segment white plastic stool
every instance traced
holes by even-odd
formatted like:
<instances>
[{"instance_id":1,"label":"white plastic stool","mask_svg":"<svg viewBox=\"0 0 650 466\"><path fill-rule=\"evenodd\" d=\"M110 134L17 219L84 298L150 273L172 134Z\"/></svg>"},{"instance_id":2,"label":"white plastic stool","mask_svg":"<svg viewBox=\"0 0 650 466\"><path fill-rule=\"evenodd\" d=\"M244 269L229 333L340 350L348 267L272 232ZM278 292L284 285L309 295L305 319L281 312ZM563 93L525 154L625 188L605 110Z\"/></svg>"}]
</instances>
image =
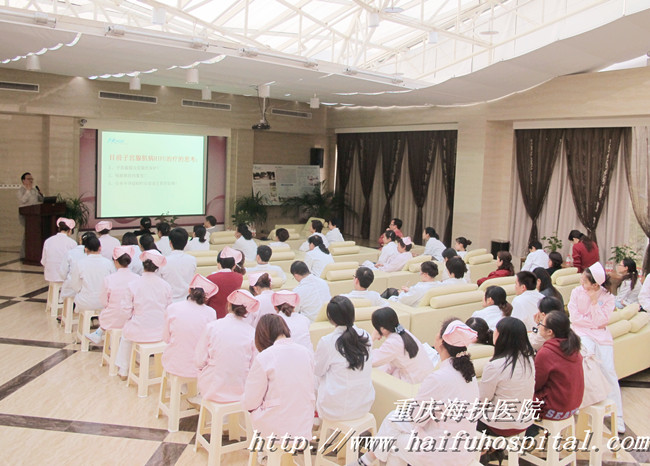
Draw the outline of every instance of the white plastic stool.
<instances>
[{"instance_id":1,"label":"white plastic stool","mask_svg":"<svg viewBox=\"0 0 650 466\"><path fill-rule=\"evenodd\" d=\"M47 302L45 310L47 313L49 310L51 317L57 317L59 308L59 295L62 282L49 282L48 293L47 298Z\"/></svg>"},{"instance_id":2,"label":"white plastic stool","mask_svg":"<svg viewBox=\"0 0 650 466\"><path fill-rule=\"evenodd\" d=\"M160 393L156 418L163 414L168 416L168 432L178 432L179 426L180 418L186 417L199 413L196 409L192 407L181 411L181 405L184 400L197 394L197 390L196 385L197 381L195 377L189 378L177 376L169 373L163 370L162 380L160 389ZM181 394L181 388L183 384L187 384L188 390L187 394ZM169 396L166 394L169 390Z\"/></svg>"},{"instance_id":3,"label":"white plastic stool","mask_svg":"<svg viewBox=\"0 0 650 466\"><path fill-rule=\"evenodd\" d=\"M85 310L79 312L79 319L77 327L77 339L80 343L82 352L88 352L89 348L90 340L84 335L90 332L91 322L92 318L99 315L100 311L96 310Z\"/></svg>"},{"instance_id":4,"label":"white plastic stool","mask_svg":"<svg viewBox=\"0 0 650 466\"><path fill-rule=\"evenodd\" d=\"M604 431L604 420L607 415L611 415L610 422L610 430L613 436L617 435L616 415L616 403L608 399L601 402L580 409L577 416L576 431L576 435L579 439L584 440L586 430L590 430L594 433L591 442L590 458L589 465L598 465L602 464L602 456L605 446L603 437ZM613 454L618 458L618 451ZM596 452L593 447L597 448Z\"/></svg>"},{"instance_id":5,"label":"white plastic stool","mask_svg":"<svg viewBox=\"0 0 650 466\"><path fill-rule=\"evenodd\" d=\"M200 408L194 451L198 451L199 445L208 451L208 466L219 466L222 454L245 449L248 447L253 435L250 420L249 413L242 408L241 402L225 403L217 403L203 399ZM234 440L234 442L227 445L222 445L223 421L225 416L229 416L227 424L228 428L229 440ZM244 416L246 431L246 438L241 441L240 432L240 416ZM210 416L210 426L208 426L207 419L208 412ZM210 434L210 441L205 436L206 432Z\"/></svg>"},{"instance_id":6,"label":"white plastic stool","mask_svg":"<svg viewBox=\"0 0 650 466\"><path fill-rule=\"evenodd\" d=\"M518 460L519 456L531 463L538 465L561 466L568 464L576 464L577 457L575 451L569 453L564 458L560 458L561 451L557 451L553 446L553 437L568 429L570 431L561 436L565 438L570 435L575 435L575 425L573 415L565 420L546 420L536 421L535 424L541 427L548 432L549 437L546 443L546 459L540 458L530 453L526 452L520 455L517 451L513 452L508 452L508 465L514 464L518 464ZM514 463L511 463L511 453Z\"/></svg>"},{"instance_id":7,"label":"white plastic stool","mask_svg":"<svg viewBox=\"0 0 650 466\"><path fill-rule=\"evenodd\" d=\"M139 343L133 342L128 375L126 384L128 387L132 380L138 387L138 397L147 397L149 386L161 383L163 370L161 360L162 353L167 345L166 343L161 341L152 343ZM150 377L150 356L155 355L154 372L154 376ZM139 367L136 372L137 360L136 355L139 355Z\"/></svg>"},{"instance_id":8,"label":"white plastic stool","mask_svg":"<svg viewBox=\"0 0 650 466\"><path fill-rule=\"evenodd\" d=\"M334 421L323 419L319 435L319 444L316 456L316 466L327 465L338 465L338 462L328 459L325 455L326 451L323 445L329 437L331 432L337 431L344 435L349 431L353 431L355 436L367 431L374 435L376 434L376 421L372 413L368 413L362 417L357 419L344 421ZM350 464L358 460L358 452L353 449L352 441L346 442L345 460L345 464Z\"/></svg>"},{"instance_id":9,"label":"white plastic stool","mask_svg":"<svg viewBox=\"0 0 650 466\"><path fill-rule=\"evenodd\" d=\"M105 363L108 364L109 370L109 376L113 376L117 375L118 369L116 365L116 359L122 333L122 329L110 329L105 331L104 336L104 342L101 362L99 363L101 368Z\"/></svg>"},{"instance_id":10,"label":"white plastic stool","mask_svg":"<svg viewBox=\"0 0 650 466\"><path fill-rule=\"evenodd\" d=\"M523 432L518 434L507 437L500 437L504 439L504 445L507 451L507 462L508 466L517 466L519 463L519 456L516 451L512 451L506 446L513 445L514 438L520 438L514 445L521 445L521 437L525 436L525 432ZM488 436L493 438L497 437L489 432ZM475 463L481 464L479 459Z\"/></svg>"},{"instance_id":11,"label":"white plastic stool","mask_svg":"<svg viewBox=\"0 0 650 466\"><path fill-rule=\"evenodd\" d=\"M72 333L72 327L77 324L78 326L79 319L75 318L75 314L73 309L74 305L74 300L70 297L65 297L63 305L63 309L61 319L61 323L64 327L64 333L68 334Z\"/></svg>"},{"instance_id":12,"label":"white plastic stool","mask_svg":"<svg viewBox=\"0 0 650 466\"><path fill-rule=\"evenodd\" d=\"M282 466L283 462L283 458L289 457L292 461L288 464L294 465L295 463L292 459L291 453L283 451L279 446L279 442L276 442L276 451L270 452L264 449L264 453L268 455L266 466ZM303 462L304 466L312 466L310 448L308 447L303 451L294 454L303 456ZM258 464L257 459L258 452L250 452L249 457L248 466L255 466Z\"/></svg>"}]
</instances>

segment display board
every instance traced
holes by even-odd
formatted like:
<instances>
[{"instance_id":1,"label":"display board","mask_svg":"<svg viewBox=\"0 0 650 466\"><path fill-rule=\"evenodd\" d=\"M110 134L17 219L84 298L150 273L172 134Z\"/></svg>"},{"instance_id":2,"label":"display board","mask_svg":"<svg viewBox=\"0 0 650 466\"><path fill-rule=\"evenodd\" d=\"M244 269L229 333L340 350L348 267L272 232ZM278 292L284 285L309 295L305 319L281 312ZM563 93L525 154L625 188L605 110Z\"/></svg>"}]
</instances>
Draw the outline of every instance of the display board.
<instances>
[{"instance_id":1,"label":"display board","mask_svg":"<svg viewBox=\"0 0 650 466\"><path fill-rule=\"evenodd\" d=\"M269 165L255 164L253 167L253 191L266 197L268 205L279 205L289 198L312 192L314 188L320 185L320 170L318 166L306 165Z\"/></svg>"}]
</instances>

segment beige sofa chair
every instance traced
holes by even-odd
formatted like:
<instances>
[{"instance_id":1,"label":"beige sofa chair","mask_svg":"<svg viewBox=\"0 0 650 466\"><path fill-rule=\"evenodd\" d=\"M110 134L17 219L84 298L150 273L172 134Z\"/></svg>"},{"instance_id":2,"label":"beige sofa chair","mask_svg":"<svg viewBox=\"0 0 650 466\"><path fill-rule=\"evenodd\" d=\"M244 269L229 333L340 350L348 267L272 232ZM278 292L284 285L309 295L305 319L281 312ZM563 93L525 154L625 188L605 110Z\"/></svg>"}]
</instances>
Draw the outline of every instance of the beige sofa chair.
<instances>
[{"instance_id":1,"label":"beige sofa chair","mask_svg":"<svg viewBox=\"0 0 650 466\"><path fill-rule=\"evenodd\" d=\"M210 249L220 250L227 245L232 245L236 240L235 236L235 232L232 230L228 230L224 231L220 231L214 232L210 235Z\"/></svg>"},{"instance_id":2,"label":"beige sofa chair","mask_svg":"<svg viewBox=\"0 0 650 466\"><path fill-rule=\"evenodd\" d=\"M347 262L337 262L326 265L321 274L321 278L327 282L332 296L340 294L348 293L353 290L353 286L354 275L360 263L353 261L349 261Z\"/></svg>"},{"instance_id":3,"label":"beige sofa chair","mask_svg":"<svg viewBox=\"0 0 650 466\"><path fill-rule=\"evenodd\" d=\"M389 305L394 309L410 314L411 325L410 330L415 336L423 342L433 343L437 332L444 321L451 317L456 317L464 321L470 317L473 312L482 308L483 291L478 291L476 284L465 284L436 287L432 288L422 299L418 306L414 307L405 305L398 302L389 301Z\"/></svg>"},{"instance_id":4,"label":"beige sofa chair","mask_svg":"<svg viewBox=\"0 0 650 466\"><path fill-rule=\"evenodd\" d=\"M468 251L464 258L469 270L472 283L476 283L478 279L485 277L491 272L495 271L497 267L496 261L490 253L489 254L485 248Z\"/></svg>"},{"instance_id":5,"label":"beige sofa chair","mask_svg":"<svg viewBox=\"0 0 650 466\"><path fill-rule=\"evenodd\" d=\"M565 305L568 304L572 290L576 287L580 285L580 275L577 271L578 269L574 267L568 267L555 271L551 277L552 283L557 290L559 291L563 298Z\"/></svg>"},{"instance_id":6,"label":"beige sofa chair","mask_svg":"<svg viewBox=\"0 0 650 466\"><path fill-rule=\"evenodd\" d=\"M330 252L336 262L347 261L355 261L362 263L367 260L374 262L376 261L379 255L379 251L375 249L366 247L362 247L358 245L353 241L346 241L342 242L336 242L329 245Z\"/></svg>"},{"instance_id":7,"label":"beige sofa chair","mask_svg":"<svg viewBox=\"0 0 650 466\"><path fill-rule=\"evenodd\" d=\"M279 228L284 228L291 232L292 229L296 233L303 238L310 236L310 228L312 220L320 220L325 226L326 222L323 218L314 217L310 217L304 224L276 224L272 232L273 235L268 237L275 238L274 232Z\"/></svg>"}]
</instances>

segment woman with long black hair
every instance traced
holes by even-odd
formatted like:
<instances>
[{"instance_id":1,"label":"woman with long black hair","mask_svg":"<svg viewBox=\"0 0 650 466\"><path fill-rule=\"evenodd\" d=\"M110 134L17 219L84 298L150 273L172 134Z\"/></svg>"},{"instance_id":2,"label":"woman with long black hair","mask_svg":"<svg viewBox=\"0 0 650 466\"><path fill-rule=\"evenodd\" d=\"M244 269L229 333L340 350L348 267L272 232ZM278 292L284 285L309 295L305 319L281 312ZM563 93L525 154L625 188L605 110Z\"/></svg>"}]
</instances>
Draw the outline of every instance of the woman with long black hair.
<instances>
[{"instance_id":1,"label":"woman with long black hair","mask_svg":"<svg viewBox=\"0 0 650 466\"><path fill-rule=\"evenodd\" d=\"M327 315L329 322L336 326L333 332L321 338L316 349L315 360L315 374L317 378L318 392L316 407L320 417L329 420L347 420L356 419L368 413L375 397L372 381L372 365L369 360L370 356L371 340L369 333L354 325L355 311L353 304L346 296L334 296L327 305Z\"/></svg>"}]
</instances>

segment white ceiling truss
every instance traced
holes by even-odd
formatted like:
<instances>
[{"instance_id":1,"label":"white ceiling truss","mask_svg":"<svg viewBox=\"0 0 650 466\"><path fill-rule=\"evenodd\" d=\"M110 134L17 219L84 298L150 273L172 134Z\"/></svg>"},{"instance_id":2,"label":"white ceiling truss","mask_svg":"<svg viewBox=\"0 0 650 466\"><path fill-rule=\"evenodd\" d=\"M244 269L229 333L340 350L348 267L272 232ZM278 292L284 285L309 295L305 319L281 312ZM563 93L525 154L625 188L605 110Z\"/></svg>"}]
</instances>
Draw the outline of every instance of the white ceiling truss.
<instances>
[{"instance_id":1,"label":"white ceiling truss","mask_svg":"<svg viewBox=\"0 0 650 466\"><path fill-rule=\"evenodd\" d=\"M0 5L0 32L11 23L36 23L41 27L105 38L109 41L128 40L149 45L191 49L189 54L176 49L176 65L216 64L216 55L227 57L220 66L230 61L253 60L262 64L306 68L313 73L311 80L322 84L310 86L291 83L301 98L316 93L330 99L344 91L367 93L424 90L507 63L514 64L541 51L592 33L593 49L582 43L580 49L594 60L577 60L573 68L564 66L552 71L541 61L536 78L521 79L521 84L473 98L486 100L534 85L560 74L591 71L634 57L637 51L650 49L649 34L641 24L650 6L648 0L139 0L1 0ZM629 33L635 41L625 36L626 46L605 54L593 33L635 15L634 28ZM169 63L157 64L145 58L134 68L107 63L103 71L99 62L87 76L126 73L156 69L154 83L170 83L171 74L157 71L168 69ZM218 90L245 93L233 84L241 79L219 80L215 78L206 83ZM34 45L32 50L16 50L15 55L32 53L53 44L44 42ZM423 103L469 103L462 99L425 99ZM0 61L12 58L12 51L0 45ZM154 13L163 10L165 19L162 24L153 24ZM288 80L284 89L279 89L274 97L285 97L290 86ZM340 84L321 85L332 77L339 77ZM83 76L85 67L70 73ZM358 80L371 81L375 85L365 86ZM246 82L245 89L262 82Z\"/></svg>"}]
</instances>

